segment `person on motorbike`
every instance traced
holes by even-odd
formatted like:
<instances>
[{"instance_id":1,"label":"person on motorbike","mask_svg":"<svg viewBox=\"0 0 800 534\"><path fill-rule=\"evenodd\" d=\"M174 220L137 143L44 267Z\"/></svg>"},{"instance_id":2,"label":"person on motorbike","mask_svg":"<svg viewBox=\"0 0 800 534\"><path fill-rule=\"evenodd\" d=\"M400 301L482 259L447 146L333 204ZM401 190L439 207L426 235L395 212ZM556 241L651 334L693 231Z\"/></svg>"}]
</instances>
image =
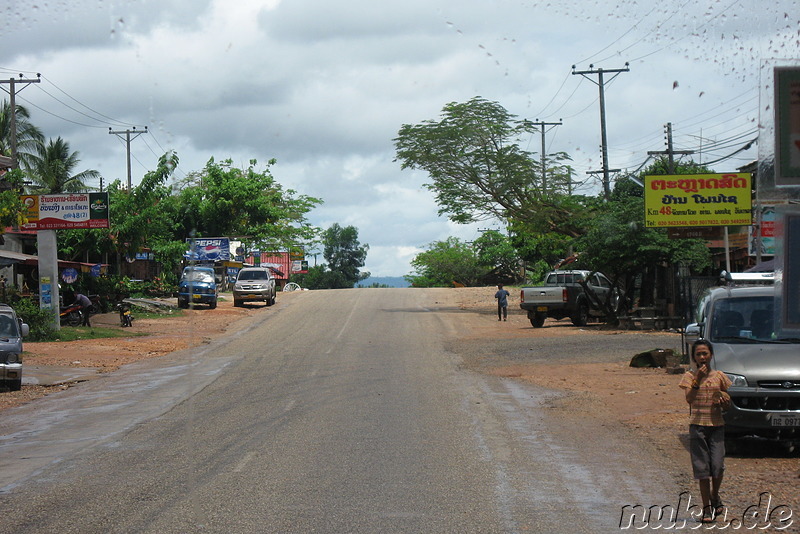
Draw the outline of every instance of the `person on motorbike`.
<instances>
[{"instance_id":1,"label":"person on motorbike","mask_svg":"<svg viewBox=\"0 0 800 534\"><path fill-rule=\"evenodd\" d=\"M76 306L80 306L80 310L83 318L82 326L90 326L90 310L92 303L90 299L86 296L80 293L75 293L75 302L71 305Z\"/></svg>"}]
</instances>

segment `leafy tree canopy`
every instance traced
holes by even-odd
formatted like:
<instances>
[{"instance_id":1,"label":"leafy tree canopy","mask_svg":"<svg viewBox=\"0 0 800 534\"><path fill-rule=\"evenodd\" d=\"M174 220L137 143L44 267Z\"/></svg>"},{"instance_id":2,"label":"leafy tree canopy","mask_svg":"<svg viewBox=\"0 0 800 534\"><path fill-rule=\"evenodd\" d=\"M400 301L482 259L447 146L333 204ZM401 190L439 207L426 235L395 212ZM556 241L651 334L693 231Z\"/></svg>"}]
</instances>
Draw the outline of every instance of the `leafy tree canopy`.
<instances>
[{"instance_id":1,"label":"leafy tree canopy","mask_svg":"<svg viewBox=\"0 0 800 534\"><path fill-rule=\"evenodd\" d=\"M368 278L370 273L366 272L362 273L358 270L364 266L369 248L368 244L361 245L358 239L358 230L353 226L343 227L336 222L323 232L322 238L324 246L323 255L326 259L329 270L340 274L344 285L339 287L353 287L358 281Z\"/></svg>"},{"instance_id":2,"label":"leafy tree canopy","mask_svg":"<svg viewBox=\"0 0 800 534\"><path fill-rule=\"evenodd\" d=\"M573 170L568 164L570 157L562 151L545 157L547 184L542 180L541 158L536 158L533 153L520 148L520 143L527 143L537 129L531 121L519 119L505 110L500 104L476 97L465 103L450 103L445 106L440 121L429 120L416 125L403 124L395 140L396 160L400 161L403 169L422 169L430 175L432 182L426 185L435 195L440 214L446 214L453 222L466 223L493 218L505 221L514 221L542 231L552 231L575 237L582 234L584 229L581 225L587 218L581 213L587 210L581 198L563 194L569 191Z\"/></svg>"},{"instance_id":3,"label":"leafy tree canopy","mask_svg":"<svg viewBox=\"0 0 800 534\"><path fill-rule=\"evenodd\" d=\"M512 283L518 279L520 270L519 255L509 238L500 232L492 230L483 232L481 236L475 240L474 245L479 263L487 267L490 271L489 277L493 278L492 283Z\"/></svg>"},{"instance_id":4,"label":"leafy tree canopy","mask_svg":"<svg viewBox=\"0 0 800 534\"><path fill-rule=\"evenodd\" d=\"M487 266L480 262L478 255L473 247L455 237L450 237L443 241L438 241L430 244L427 251L421 252L410 263L415 272L405 276L406 280L416 287L452 287L456 284L471 286L477 285L487 271Z\"/></svg>"},{"instance_id":5,"label":"leafy tree canopy","mask_svg":"<svg viewBox=\"0 0 800 534\"><path fill-rule=\"evenodd\" d=\"M15 119L16 123L16 134L18 159L23 166L30 163L31 156L35 154L38 146L44 143L44 137L41 131L30 122L30 114L24 106L16 105ZM0 154L10 157L12 156L11 123L11 105L6 99L0 103Z\"/></svg>"},{"instance_id":6,"label":"leafy tree canopy","mask_svg":"<svg viewBox=\"0 0 800 534\"><path fill-rule=\"evenodd\" d=\"M276 162L271 159L264 170L258 170L256 160L251 160L248 167L242 169L234 167L230 159L217 164L212 157L201 173L192 175L180 185L178 196L179 213L177 223L183 235L212 236L241 236L244 241L255 247L270 246L290 247L297 243L312 241L318 234L318 230L307 221L306 214L323 200L317 198L298 194L293 190L284 190L271 174L268 168Z\"/></svg>"},{"instance_id":7,"label":"leafy tree canopy","mask_svg":"<svg viewBox=\"0 0 800 534\"><path fill-rule=\"evenodd\" d=\"M85 192L87 188L86 181L99 178L100 174L95 170L86 170L74 172L80 161L78 152L70 150L68 142L59 137L54 140L52 138L47 144L41 143L37 145L35 154L31 155L26 166L28 176L32 184L28 187L33 193L44 194L57 194L62 193Z\"/></svg>"}]
</instances>

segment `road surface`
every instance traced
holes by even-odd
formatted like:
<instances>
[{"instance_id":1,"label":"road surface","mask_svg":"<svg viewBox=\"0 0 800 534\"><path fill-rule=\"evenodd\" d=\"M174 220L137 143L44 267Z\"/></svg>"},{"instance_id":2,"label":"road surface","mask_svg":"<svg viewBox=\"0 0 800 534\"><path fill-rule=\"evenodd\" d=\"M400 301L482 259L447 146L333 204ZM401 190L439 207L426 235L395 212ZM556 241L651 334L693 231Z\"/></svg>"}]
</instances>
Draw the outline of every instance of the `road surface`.
<instances>
[{"instance_id":1,"label":"road surface","mask_svg":"<svg viewBox=\"0 0 800 534\"><path fill-rule=\"evenodd\" d=\"M647 470L651 454L624 440L620 431L593 423L590 416L562 422L547 413L555 392L466 370L453 342L464 332L468 311L459 310L445 289L360 289L305 292L255 314L253 323L234 336L160 359L148 360L5 413L0 424L0 506L3 511L0 532L104 533L109 532L185 533L190 532L408 532L433 533L508 532L586 533L617 531L622 507L639 503L663 505L675 501L679 490L667 476ZM202 322L186 334L202 338Z\"/></svg>"}]
</instances>

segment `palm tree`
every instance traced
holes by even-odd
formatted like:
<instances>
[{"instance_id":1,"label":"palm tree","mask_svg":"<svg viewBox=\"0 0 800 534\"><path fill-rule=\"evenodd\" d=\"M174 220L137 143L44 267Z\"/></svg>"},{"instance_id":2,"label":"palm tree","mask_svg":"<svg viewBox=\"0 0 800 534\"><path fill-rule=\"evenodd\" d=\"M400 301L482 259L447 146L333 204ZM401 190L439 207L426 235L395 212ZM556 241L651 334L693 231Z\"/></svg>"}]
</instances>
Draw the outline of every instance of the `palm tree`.
<instances>
[{"instance_id":1,"label":"palm tree","mask_svg":"<svg viewBox=\"0 0 800 534\"><path fill-rule=\"evenodd\" d=\"M43 143L44 137L40 130L28 121L30 117L28 110L24 107L17 104L15 117L16 121L17 154L19 162L24 165L30 162L31 157L35 152L38 145ZM11 107L8 101L4 100L0 105L0 154L11 157L12 156L11 135Z\"/></svg>"},{"instance_id":2,"label":"palm tree","mask_svg":"<svg viewBox=\"0 0 800 534\"><path fill-rule=\"evenodd\" d=\"M27 168L27 173L31 183L30 189L33 193L46 194L53 194L79 192L85 192L89 187L84 183L88 180L100 178L100 173L95 170L85 170L73 175L73 171L79 162L78 152L71 152L69 144L60 137L54 140L50 139L49 144L40 143L37 147L37 152L31 159L31 163Z\"/></svg>"}]
</instances>

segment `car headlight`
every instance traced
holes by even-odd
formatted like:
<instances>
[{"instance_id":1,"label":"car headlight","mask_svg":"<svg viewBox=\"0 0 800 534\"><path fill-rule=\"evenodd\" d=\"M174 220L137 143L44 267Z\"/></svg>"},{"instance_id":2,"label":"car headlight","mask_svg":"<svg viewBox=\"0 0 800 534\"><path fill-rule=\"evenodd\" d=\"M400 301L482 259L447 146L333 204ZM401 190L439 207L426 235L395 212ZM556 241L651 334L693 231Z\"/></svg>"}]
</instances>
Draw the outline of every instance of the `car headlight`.
<instances>
[{"instance_id":1,"label":"car headlight","mask_svg":"<svg viewBox=\"0 0 800 534\"><path fill-rule=\"evenodd\" d=\"M0 362L4 362L8 364L15 364L21 361L20 355L18 353L10 352L0 352Z\"/></svg>"},{"instance_id":2,"label":"car headlight","mask_svg":"<svg viewBox=\"0 0 800 534\"><path fill-rule=\"evenodd\" d=\"M728 373L723 373L732 381L731 387L746 387L748 386L746 378L744 376Z\"/></svg>"}]
</instances>

